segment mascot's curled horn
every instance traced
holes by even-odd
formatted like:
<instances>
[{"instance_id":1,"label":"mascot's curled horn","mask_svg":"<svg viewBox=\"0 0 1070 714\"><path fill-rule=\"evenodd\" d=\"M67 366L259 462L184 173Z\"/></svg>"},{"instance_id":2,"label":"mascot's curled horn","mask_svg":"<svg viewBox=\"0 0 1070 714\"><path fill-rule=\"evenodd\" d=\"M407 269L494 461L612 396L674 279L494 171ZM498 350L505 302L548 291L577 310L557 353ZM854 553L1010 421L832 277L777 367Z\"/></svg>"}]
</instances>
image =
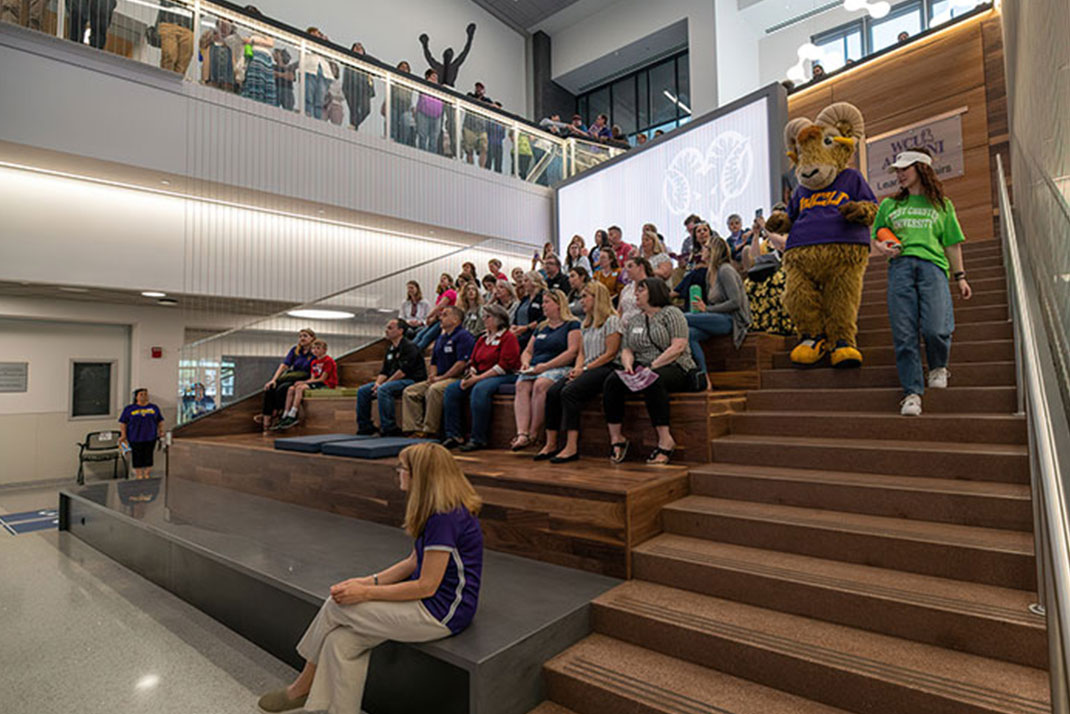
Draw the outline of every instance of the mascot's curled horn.
<instances>
[{"instance_id":1,"label":"mascot's curled horn","mask_svg":"<svg viewBox=\"0 0 1070 714\"><path fill-rule=\"evenodd\" d=\"M870 229L878 210L875 195L861 174L847 166L864 134L864 120L860 111L849 103L835 103L822 110L813 123L807 118L795 118L785 127L785 141L799 184L792 196L787 212L773 213L767 222L767 231L789 234L782 266L787 274L783 303L800 333L800 341L791 354L791 360L798 366L816 365L828 352L833 367L859 367L863 358L856 346L857 319L864 276L870 251Z\"/></svg>"}]
</instances>

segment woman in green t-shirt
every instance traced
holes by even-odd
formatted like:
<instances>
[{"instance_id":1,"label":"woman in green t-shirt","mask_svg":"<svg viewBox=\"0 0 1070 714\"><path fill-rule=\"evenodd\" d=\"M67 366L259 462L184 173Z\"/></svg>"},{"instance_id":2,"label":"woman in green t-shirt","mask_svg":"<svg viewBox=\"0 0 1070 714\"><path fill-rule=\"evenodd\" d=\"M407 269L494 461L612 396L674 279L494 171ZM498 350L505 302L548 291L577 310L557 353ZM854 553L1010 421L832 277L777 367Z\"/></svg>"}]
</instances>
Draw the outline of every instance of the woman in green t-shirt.
<instances>
[{"instance_id":1,"label":"woman in green t-shirt","mask_svg":"<svg viewBox=\"0 0 1070 714\"><path fill-rule=\"evenodd\" d=\"M889 258L887 300L898 375L905 394L900 406L902 415L915 416L922 414L921 399L925 386L919 337L924 338L929 388L947 388L949 375L948 364L954 321L948 278L951 273L963 300L972 297L962 259L961 244L965 239L951 201L945 197L942 186L933 169L931 154L925 149L901 152L893 163L900 189L897 195L882 200L872 230L875 250ZM889 237L880 229L889 229L895 238Z\"/></svg>"}]
</instances>

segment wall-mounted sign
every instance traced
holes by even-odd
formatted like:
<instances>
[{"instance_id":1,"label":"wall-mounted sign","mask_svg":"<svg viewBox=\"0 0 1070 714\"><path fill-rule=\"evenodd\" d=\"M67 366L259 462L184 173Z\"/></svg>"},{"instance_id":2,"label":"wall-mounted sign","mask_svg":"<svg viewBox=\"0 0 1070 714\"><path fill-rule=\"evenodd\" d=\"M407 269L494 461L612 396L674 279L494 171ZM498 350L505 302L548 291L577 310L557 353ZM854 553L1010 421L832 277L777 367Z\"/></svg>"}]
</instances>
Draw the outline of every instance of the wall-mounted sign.
<instances>
[{"instance_id":1,"label":"wall-mounted sign","mask_svg":"<svg viewBox=\"0 0 1070 714\"><path fill-rule=\"evenodd\" d=\"M866 140L868 182L878 197L890 195L898 190L898 185L894 172L890 172L889 168L898 153L925 147L933 156L933 167L938 177L944 181L964 174L964 161L962 139L961 116L968 108L963 107Z\"/></svg>"},{"instance_id":2,"label":"wall-mounted sign","mask_svg":"<svg viewBox=\"0 0 1070 714\"><path fill-rule=\"evenodd\" d=\"M28 391L28 362L0 362L0 393L15 393Z\"/></svg>"}]
</instances>

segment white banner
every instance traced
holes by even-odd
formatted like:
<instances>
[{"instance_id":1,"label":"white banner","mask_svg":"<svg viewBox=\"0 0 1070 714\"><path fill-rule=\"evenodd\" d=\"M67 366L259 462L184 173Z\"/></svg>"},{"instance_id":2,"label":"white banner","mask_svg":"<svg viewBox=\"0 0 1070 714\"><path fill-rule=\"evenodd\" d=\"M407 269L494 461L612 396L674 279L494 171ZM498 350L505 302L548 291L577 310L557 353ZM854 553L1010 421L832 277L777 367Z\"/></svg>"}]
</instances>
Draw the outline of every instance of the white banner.
<instances>
[{"instance_id":1,"label":"white banner","mask_svg":"<svg viewBox=\"0 0 1070 714\"><path fill-rule=\"evenodd\" d=\"M889 169L898 153L924 147L933 155L933 167L938 177L944 181L964 174L964 161L962 141L961 115L967 108L961 108L949 114L945 114L866 140L868 182L878 197L888 196L898 190L898 184L894 172Z\"/></svg>"}]
</instances>

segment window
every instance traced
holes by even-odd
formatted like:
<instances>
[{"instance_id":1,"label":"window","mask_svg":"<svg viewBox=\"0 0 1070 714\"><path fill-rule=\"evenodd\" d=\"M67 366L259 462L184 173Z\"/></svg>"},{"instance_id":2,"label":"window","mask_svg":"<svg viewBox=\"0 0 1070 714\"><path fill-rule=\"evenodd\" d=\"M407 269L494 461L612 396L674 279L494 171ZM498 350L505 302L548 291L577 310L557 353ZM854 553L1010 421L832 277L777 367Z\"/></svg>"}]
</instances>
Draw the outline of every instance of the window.
<instances>
[{"instance_id":1,"label":"window","mask_svg":"<svg viewBox=\"0 0 1070 714\"><path fill-rule=\"evenodd\" d=\"M940 25L954 18L972 11L977 5L981 4L982 0L931 0L930 6L929 27Z\"/></svg>"},{"instance_id":2,"label":"window","mask_svg":"<svg viewBox=\"0 0 1070 714\"><path fill-rule=\"evenodd\" d=\"M923 29L921 1L917 2L909 2L895 8L889 15L882 19L871 23L871 38L870 53L878 52L883 49L897 44L899 33L906 32L910 38L920 33Z\"/></svg>"},{"instance_id":3,"label":"window","mask_svg":"<svg viewBox=\"0 0 1070 714\"><path fill-rule=\"evenodd\" d=\"M690 118L690 85L688 55L686 51L651 66L617 78L609 84L597 87L577 97L576 109L588 126L601 113L607 114L610 126L619 125L626 136L634 143L634 137L641 132L651 137L655 129L673 130Z\"/></svg>"},{"instance_id":4,"label":"window","mask_svg":"<svg viewBox=\"0 0 1070 714\"><path fill-rule=\"evenodd\" d=\"M842 68L849 59L857 61L863 56L863 23L858 22L815 37L812 42L822 51L822 58L818 61L828 73Z\"/></svg>"},{"instance_id":5,"label":"window","mask_svg":"<svg viewBox=\"0 0 1070 714\"><path fill-rule=\"evenodd\" d=\"M71 408L70 415L71 419L108 417L113 415L113 382L115 361L93 361L71 360Z\"/></svg>"}]
</instances>

